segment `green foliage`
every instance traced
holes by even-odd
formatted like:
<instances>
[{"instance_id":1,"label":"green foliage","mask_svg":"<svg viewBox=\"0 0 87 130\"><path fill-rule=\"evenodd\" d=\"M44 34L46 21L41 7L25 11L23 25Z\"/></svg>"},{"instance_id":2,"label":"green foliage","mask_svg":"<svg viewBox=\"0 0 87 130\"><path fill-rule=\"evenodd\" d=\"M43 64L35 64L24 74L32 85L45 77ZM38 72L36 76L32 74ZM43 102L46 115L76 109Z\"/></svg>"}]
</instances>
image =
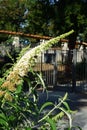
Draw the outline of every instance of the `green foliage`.
<instances>
[{"instance_id":1,"label":"green foliage","mask_svg":"<svg viewBox=\"0 0 87 130\"><path fill-rule=\"evenodd\" d=\"M11 89L5 89L5 91L1 91L1 90L5 88L0 89L0 94L3 94L1 93L5 92L4 98L0 98L0 130L31 130L35 129L42 130L58 130L61 128L58 126L57 125L60 120L62 121L64 116L67 116L68 122L67 126L63 129L70 130L72 130L72 120L71 116L72 112L67 102L68 94L66 93L63 97L59 99L57 104L55 104L52 102L50 102L46 101L43 105L39 104L39 100L40 96L38 91L37 90L38 85L39 85L44 89L42 90L46 90L45 84L43 80L42 75L34 72L32 67L29 68L29 73L25 75L24 74L20 82L21 83L16 86L17 87L16 91L11 91ZM27 53L29 54L32 52L32 55L29 60L31 62L27 62L27 64L22 64L24 63L25 63L25 58L26 60L29 58L27 54L25 56L25 51L27 48L21 53L19 58L18 60L22 62L16 62L19 63L16 67L20 69L20 67L19 65L21 64L25 67L24 65L27 65L28 63L32 64L33 63L31 59L32 58L36 55L37 55L43 50L47 49L62 37L64 37L74 32L73 31L73 30L69 32L51 40L44 44L41 44L41 46L35 48L29 52ZM9 79L11 81L13 81L13 76L15 77L16 79L17 74L16 72L15 76L14 75L10 75L11 76ZM4 81L4 78L0 79L0 83L1 85ZM46 109L50 107L52 108L48 110ZM8 76L7 78L7 82L5 83L8 83ZM27 92L25 89L27 86ZM7 87L11 87L13 86L9 86ZM55 115L55 111L57 112ZM77 127L77 128L81 129L78 127ZM24 69L23 67L23 69L22 72ZM19 81L19 80L15 80L18 81ZM62 129L62 124L61 127Z\"/></svg>"},{"instance_id":2,"label":"green foliage","mask_svg":"<svg viewBox=\"0 0 87 130\"><path fill-rule=\"evenodd\" d=\"M34 88L33 85L34 81L29 81L27 77L26 79L26 82L28 82L27 86L28 88L27 92L24 92L23 88L22 90L25 80L17 87L17 91L16 89L15 93L10 92L10 93L13 97L13 102L7 101L4 100L6 99L0 100L0 129L3 130L23 130L30 130L34 128L37 128L39 130L58 130L57 125L58 120L62 119L65 114L66 114L70 122L72 120L70 115L71 113L71 111L66 101L68 96L67 94L62 98L60 99L58 104L56 105L52 102L45 102L41 107L38 103L40 98L37 92L38 92L35 86ZM40 74L36 83L35 81L36 85L36 86L41 83L42 80ZM45 109L50 107L51 105L52 109L47 113L42 113L47 110ZM57 109L60 110L56 115L52 113ZM68 127L71 128L72 126ZM64 105L64 107L61 106ZM42 84L44 85L43 82ZM36 76L35 74L34 76ZM34 72L33 73L34 75Z\"/></svg>"},{"instance_id":3,"label":"green foliage","mask_svg":"<svg viewBox=\"0 0 87 130\"><path fill-rule=\"evenodd\" d=\"M20 23L23 22L24 22L25 18L24 19L25 5L25 0L22 1L18 0L19 1L13 0L2 0L4 1L0 1L0 17L1 19L0 26L1 24L0 28L1 26L0 30L1 29L3 25L3 29L12 30L16 30L17 31L19 27L20 29Z\"/></svg>"},{"instance_id":4,"label":"green foliage","mask_svg":"<svg viewBox=\"0 0 87 130\"><path fill-rule=\"evenodd\" d=\"M30 46L31 45L28 46L23 48L19 54L19 57L18 55L17 60L20 60L23 55L29 50Z\"/></svg>"},{"instance_id":5,"label":"green foliage","mask_svg":"<svg viewBox=\"0 0 87 130\"><path fill-rule=\"evenodd\" d=\"M65 32L68 30L71 30L71 28L74 28L77 33L83 33L84 35L84 39L87 40L86 36L87 20L87 9L86 11L87 6L87 2L85 2L81 0L76 1L74 0L71 3L70 0L62 0L54 1L54 3L50 3L49 0L17 0L1 0L0 3L0 29L16 31L21 31L27 33L44 35L55 36ZM1 33L0 36L0 41L4 41L7 40L8 36L3 36Z\"/></svg>"}]
</instances>

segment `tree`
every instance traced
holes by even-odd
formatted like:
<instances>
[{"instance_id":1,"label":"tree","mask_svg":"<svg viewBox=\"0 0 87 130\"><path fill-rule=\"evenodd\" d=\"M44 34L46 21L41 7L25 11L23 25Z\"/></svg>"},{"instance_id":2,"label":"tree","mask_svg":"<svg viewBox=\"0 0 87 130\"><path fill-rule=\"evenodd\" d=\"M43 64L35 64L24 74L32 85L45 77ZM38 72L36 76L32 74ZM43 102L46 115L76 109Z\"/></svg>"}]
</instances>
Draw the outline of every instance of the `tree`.
<instances>
[{"instance_id":1,"label":"tree","mask_svg":"<svg viewBox=\"0 0 87 130\"><path fill-rule=\"evenodd\" d=\"M58 24L60 32L62 32L62 33L66 31L71 29L72 27L75 31L76 36L80 33L84 33L85 29L86 26L87 28L87 11L86 6L87 8L87 2L81 1L83 0L79 0L75 1L77 0L71 0L73 1L68 0L64 1L65 0L60 0L56 2L55 1L55 5L57 9L56 8L56 12L57 10L56 15L58 11L59 17L59 19L56 18L57 22L56 20L55 22L60 24Z\"/></svg>"},{"instance_id":2,"label":"tree","mask_svg":"<svg viewBox=\"0 0 87 130\"><path fill-rule=\"evenodd\" d=\"M29 12L28 17L27 23L28 21L28 26L27 26L25 31L33 34L50 35L49 34L49 24L50 14L49 16L50 12L50 4L48 0L43 1L45 0L35 0L37 1L33 0L28 2L30 3L28 7Z\"/></svg>"},{"instance_id":3,"label":"tree","mask_svg":"<svg viewBox=\"0 0 87 130\"><path fill-rule=\"evenodd\" d=\"M26 6L26 0L3 0L1 1L0 2L0 29L7 30L17 31L21 30L22 26L21 25L25 23L26 15L25 16ZM0 39L1 39L0 41L4 41L4 37L6 41L7 38L8 40L8 36L4 36L0 35Z\"/></svg>"},{"instance_id":4,"label":"tree","mask_svg":"<svg viewBox=\"0 0 87 130\"><path fill-rule=\"evenodd\" d=\"M24 13L26 8L24 2L26 1L24 0L17 0L19 1L13 0L2 0L4 1L0 1L0 21L1 19L0 25L0 29L14 30L18 31L21 27L20 24L25 22L25 17Z\"/></svg>"},{"instance_id":5,"label":"tree","mask_svg":"<svg viewBox=\"0 0 87 130\"><path fill-rule=\"evenodd\" d=\"M75 31L76 33L76 37L79 33L84 33L84 35L86 35L87 19L87 13L86 9L87 5L87 1L79 0L71 0L73 1L67 0L54 0L54 2L52 2L49 0L17 0L2 0L4 1L0 1L0 29L4 29L14 31L21 31L27 33L44 35L51 36L56 36L60 34L70 30L72 27ZM86 36L84 36L84 39L86 39Z\"/></svg>"}]
</instances>

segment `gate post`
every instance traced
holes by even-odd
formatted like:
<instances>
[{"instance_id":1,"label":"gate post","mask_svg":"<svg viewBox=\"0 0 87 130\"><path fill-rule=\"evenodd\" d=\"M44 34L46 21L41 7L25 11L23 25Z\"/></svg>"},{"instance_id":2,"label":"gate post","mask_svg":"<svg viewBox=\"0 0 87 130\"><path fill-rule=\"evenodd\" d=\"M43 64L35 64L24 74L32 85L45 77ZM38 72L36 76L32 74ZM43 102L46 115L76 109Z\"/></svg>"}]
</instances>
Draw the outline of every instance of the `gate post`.
<instances>
[{"instance_id":1,"label":"gate post","mask_svg":"<svg viewBox=\"0 0 87 130\"><path fill-rule=\"evenodd\" d=\"M77 57L77 53L76 49L73 49L72 54L73 52L73 56L72 67L72 91L73 93L76 89L76 67Z\"/></svg>"}]
</instances>

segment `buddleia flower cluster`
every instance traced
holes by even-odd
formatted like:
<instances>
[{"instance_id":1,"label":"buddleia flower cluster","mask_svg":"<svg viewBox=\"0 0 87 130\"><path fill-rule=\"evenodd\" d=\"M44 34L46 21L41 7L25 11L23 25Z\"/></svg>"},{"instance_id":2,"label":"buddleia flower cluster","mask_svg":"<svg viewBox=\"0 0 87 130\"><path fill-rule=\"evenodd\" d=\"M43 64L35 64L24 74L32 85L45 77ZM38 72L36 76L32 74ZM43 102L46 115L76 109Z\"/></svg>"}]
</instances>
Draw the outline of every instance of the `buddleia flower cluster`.
<instances>
[{"instance_id":1,"label":"buddleia flower cluster","mask_svg":"<svg viewBox=\"0 0 87 130\"><path fill-rule=\"evenodd\" d=\"M39 45L26 52L17 62L14 66L12 71L10 72L5 81L1 86L0 89L1 87L0 92L0 96L3 96L7 98L7 91L14 92L19 84L21 83L22 79L26 74L27 76L27 74L29 70L29 68L31 68L35 60L35 56L37 56L42 52L48 49L53 45L57 43L62 39L71 34L75 31L72 30L66 33L51 39L46 42Z\"/></svg>"}]
</instances>

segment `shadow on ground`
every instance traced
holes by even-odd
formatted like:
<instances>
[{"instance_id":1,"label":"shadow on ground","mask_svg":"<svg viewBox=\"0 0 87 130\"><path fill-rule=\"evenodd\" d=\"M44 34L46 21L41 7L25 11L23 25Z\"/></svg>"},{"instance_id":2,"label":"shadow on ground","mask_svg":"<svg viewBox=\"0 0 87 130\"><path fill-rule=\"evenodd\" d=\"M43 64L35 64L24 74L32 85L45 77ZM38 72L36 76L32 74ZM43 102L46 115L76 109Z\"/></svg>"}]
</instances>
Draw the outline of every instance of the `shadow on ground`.
<instances>
[{"instance_id":1,"label":"shadow on ground","mask_svg":"<svg viewBox=\"0 0 87 130\"><path fill-rule=\"evenodd\" d=\"M73 114L73 125L75 126L79 126L83 129L81 130L87 130L87 94L78 92L71 92L70 89L66 88L65 90L63 89L64 90L60 90L57 88L58 89L54 89L50 88L52 89L48 89L48 93L44 92L43 94L41 91L38 91L39 95L39 103L42 104L47 101L52 101L50 102L58 103L58 100L59 98L64 96L67 91L68 95L68 99L67 101L72 111L73 110L77 110L77 114L76 112L74 116Z\"/></svg>"}]
</instances>

